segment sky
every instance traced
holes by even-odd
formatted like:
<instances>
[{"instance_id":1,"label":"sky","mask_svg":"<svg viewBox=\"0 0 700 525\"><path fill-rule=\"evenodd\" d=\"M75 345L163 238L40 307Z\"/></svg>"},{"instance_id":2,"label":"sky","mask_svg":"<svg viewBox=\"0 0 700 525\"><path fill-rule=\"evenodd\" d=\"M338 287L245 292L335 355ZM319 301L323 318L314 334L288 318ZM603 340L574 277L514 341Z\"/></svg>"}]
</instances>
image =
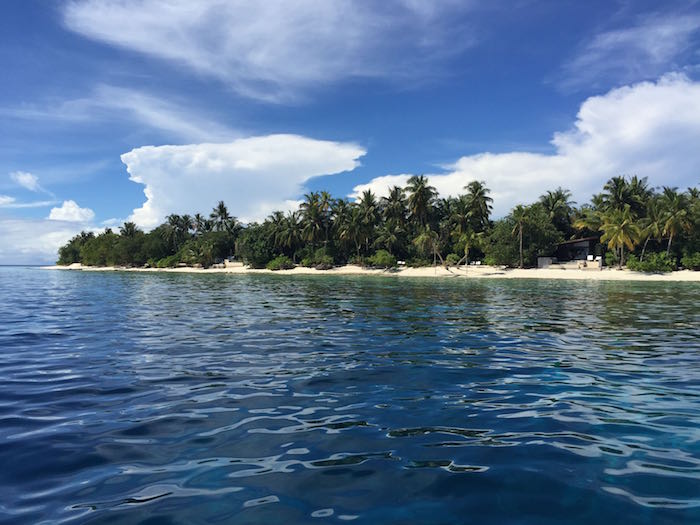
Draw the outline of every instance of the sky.
<instances>
[{"instance_id":1,"label":"sky","mask_svg":"<svg viewBox=\"0 0 700 525\"><path fill-rule=\"evenodd\" d=\"M646 176L652 186L696 187L700 179L700 3L696 1L570 0L457 1L230 0L5 0L0 11L0 264L45 264L55 261L57 248L81 230L99 230L131 220L148 231L171 213L207 213L221 199L242 222L261 220L273 210L294 208L305 192L326 189L336 197L352 197L369 188L380 196L415 173L427 175L442 197L459 195L470 180L483 180L493 193L495 217L505 216L515 204L533 202L544 192L561 186L572 191L575 202L584 203L613 175Z\"/></svg>"}]
</instances>

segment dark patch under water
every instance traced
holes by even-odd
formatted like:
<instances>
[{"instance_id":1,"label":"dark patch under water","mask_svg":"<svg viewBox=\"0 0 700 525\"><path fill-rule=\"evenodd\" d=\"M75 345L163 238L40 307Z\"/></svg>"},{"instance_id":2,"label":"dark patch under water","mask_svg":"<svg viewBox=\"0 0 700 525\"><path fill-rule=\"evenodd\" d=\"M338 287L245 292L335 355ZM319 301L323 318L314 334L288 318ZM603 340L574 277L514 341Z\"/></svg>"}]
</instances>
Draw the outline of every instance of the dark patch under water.
<instances>
[{"instance_id":1,"label":"dark patch under water","mask_svg":"<svg viewBox=\"0 0 700 525\"><path fill-rule=\"evenodd\" d=\"M615 283L560 281L481 281L421 279L51 272L37 269L0 268L0 523L82 522L164 524L217 523L608 523L700 523L700 285L693 283Z\"/></svg>"}]
</instances>

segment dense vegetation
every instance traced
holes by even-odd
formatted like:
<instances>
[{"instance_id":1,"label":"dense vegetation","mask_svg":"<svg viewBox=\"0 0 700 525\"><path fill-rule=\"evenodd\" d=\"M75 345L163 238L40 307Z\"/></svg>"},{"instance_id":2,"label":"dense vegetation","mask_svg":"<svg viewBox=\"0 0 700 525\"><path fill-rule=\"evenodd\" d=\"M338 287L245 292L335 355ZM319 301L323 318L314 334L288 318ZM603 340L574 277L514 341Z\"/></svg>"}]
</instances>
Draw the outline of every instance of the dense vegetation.
<instances>
[{"instance_id":1,"label":"dense vegetation","mask_svg":"<svg viewBox=\"0 0 700 525\"><path fill-rule=\"evenodd\" d=\"M255 268L284 269L299 264L325 269L337 264L354 263L384 268L393 267L399 259L415 266L435 264L458 265L477 259L492 264L523 267L534 266L538 256L553 254L558 241L584 236L600 236L600 243L596 249L610 263L645 271L668 271L681 266L693 269L700 268L700 194L695 187L683 192L667 187L659 191L649 187L645 178L614 177L605 184L602 192L580 207L571 201L571 193L561 188L544 193L534 204L517 206L505 217L495 221L491 220L492 200L483 182L474 181L466 185L464 194L454 198L440 198L425 176L413 176L405 188L392 187L387 197L378 198L370 191L365 191L356 202L332 198L328 192L310 192L296 212L275 212L262 223L242 225L221 201L209 216L169 215L165 223L146 234L129 221L121 227L118 234L108 229L98 235L82 232L59 250L59 264L107 265L169 267L180 265L200 265L206 268L233 255Z\"/></svg>"}]
</instances>

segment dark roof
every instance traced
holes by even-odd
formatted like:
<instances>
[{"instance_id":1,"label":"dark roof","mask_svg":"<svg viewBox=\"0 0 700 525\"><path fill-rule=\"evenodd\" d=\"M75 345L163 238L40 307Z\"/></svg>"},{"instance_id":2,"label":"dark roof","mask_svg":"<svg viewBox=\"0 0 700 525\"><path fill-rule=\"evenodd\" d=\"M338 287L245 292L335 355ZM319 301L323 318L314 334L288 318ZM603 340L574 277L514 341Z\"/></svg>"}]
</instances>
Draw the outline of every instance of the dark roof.
<instances>
[{"instance_id":1,"label":"dark roof","mask_svg":"<svg viewBox=\"0 0 700 525\"><path fill-rule=\"evenodd\" d=\"M598 241L600 237L598 236L593 236L589 237L574 239L557 243L557 246L569 244L572 244L580 242L591 241Z\"/></svg>"}]
</instances>

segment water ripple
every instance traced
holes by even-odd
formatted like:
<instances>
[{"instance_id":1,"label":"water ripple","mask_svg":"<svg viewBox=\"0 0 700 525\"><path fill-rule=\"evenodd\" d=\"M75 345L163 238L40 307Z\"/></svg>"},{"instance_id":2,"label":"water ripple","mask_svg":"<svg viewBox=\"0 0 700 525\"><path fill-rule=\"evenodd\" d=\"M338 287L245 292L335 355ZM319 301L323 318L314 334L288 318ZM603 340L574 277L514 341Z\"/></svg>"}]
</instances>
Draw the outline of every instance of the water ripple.
<instances>
[{"instance_id":1,"label":"water ripple","mask_svg":"<svg viewBox=\"0 0 700 525\"><path fill-rule=\"evenodd\" d=\"M400 280L382 278L249 276L46 272L32 269L0 268L0 431L0 523L131 522L195 523L210 522L268 523L272 522L457 523L476 515L480 523L538 523L610 521L623 516L626 523L687 523L700 521L700 287L696 284Z\"/></svg>"}]
</instances>

